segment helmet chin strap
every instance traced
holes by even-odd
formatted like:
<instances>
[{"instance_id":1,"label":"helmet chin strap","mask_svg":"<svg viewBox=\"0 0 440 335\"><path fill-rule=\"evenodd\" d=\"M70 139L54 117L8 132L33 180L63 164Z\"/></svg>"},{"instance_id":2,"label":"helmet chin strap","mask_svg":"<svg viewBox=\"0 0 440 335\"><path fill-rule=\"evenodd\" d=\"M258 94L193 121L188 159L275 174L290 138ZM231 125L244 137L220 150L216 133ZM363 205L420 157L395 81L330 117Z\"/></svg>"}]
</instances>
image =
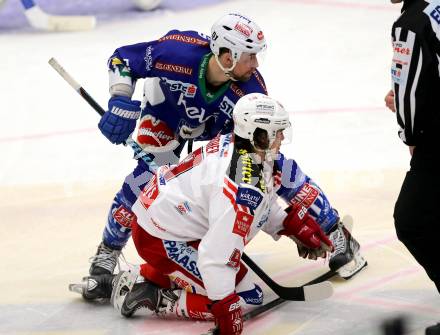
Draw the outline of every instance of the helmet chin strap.
<instances>
[{"instance_id":1,"label":"helmet chin strap","mask_svg":"<svg viewBox=\"0 0 440 335\"><path fill-rule=\"evenodd\" d=\"M273 162L275 161L278 153L276 149L271 148L275 140L274 138L270 143L268 148L266 149L262 149L255 145L254 141L252 140L251 139L251 143L256 151L256 152L264 155L264 161L269 162L267 163Z\"/></svg>"},{"instance_id":2,"label":"helmet chin strap","mask_svg":"<svg viewBox=\"0 0 440 335\"><path fill-rule=\"evenodd\" d=\"M215 54L215 59L218 65L225 74L227 76L231 79L231 80L236 81L238 80L234 78L232 74L232 72L235 67L237 63L237 60L233 59L233 63L231 67L229 68L225 68L221 63L217 54Z\"/></svg>"}]
</instances>

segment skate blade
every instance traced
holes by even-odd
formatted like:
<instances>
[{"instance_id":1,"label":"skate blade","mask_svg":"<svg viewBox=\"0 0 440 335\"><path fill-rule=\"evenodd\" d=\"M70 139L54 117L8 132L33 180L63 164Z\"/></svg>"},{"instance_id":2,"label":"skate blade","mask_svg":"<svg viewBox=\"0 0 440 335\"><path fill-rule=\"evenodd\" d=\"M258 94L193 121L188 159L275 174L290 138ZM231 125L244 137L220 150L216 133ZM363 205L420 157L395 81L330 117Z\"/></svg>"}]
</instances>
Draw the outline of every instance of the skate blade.
<instances>
[{"instance_id":1,"label":"skate blade","mask_svg":"<svg viewBox=\"0 0 440 335\"><path fill-rule=\"evenodd\" d=\"M82 295L84 290L86 289L86 285L85 283L81 283L79 284L69 284L68 289L69 287L69 291L77 293Z\"/></svg>"},{"instance_id":2,"label":"skate blade","mask_svg":"<svg viewBox=\"0 0 440 335\"><path fill-rule=\"evenodd\" d=\"M357 253L352 261L342 267L337 271L340 277L346 280L350 279L351 278L357 274L369 264L367 262L360 253Z\"/></svg>"}]
</instances>

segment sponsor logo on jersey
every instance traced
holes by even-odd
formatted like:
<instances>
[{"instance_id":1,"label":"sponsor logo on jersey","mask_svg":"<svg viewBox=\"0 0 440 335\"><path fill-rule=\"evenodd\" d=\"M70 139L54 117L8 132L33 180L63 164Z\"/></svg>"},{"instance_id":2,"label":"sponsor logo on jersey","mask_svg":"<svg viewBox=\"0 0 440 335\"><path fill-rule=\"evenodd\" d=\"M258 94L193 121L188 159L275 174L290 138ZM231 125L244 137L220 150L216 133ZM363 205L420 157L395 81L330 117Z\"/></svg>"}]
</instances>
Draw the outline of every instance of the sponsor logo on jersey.
<instances>
[{"instance_id":1,"label":"sponsor logo on jersey","mask_svg":"<svg viewBox=\"0 0 440 335\"><path fill-rule=\"evenodd\" d=\"M131 70L128 64L128 60L126 59L123 61L117 57L114 57L110 59L110 63L109 67L114 73L118 72L121 77L130 77Z\"/></svg>"},{"instance_id":2,"label":"sponsor logo on jersey","mask_svg":"<svg viewBox=\"0 0 440 335\"><path fill-rule=\"evenodd\" d=\"M206 153L209 154L215 153L219 151L219 147L220 135L218 135L207 144L206 149Z\"/></svg>"},{"instance_id":3,"label":"sponsor logo on jersey","mask_svg":"<svg viewBox=\"0 0 440 335\"><path fill-rule=\"evenodd\" d=\"M194 70L190 67L181 65L165 63L160 62L156 62L154 66L156 69L164 71L178 73L186 75L192 75L193 71Z\"/></svg>"},{"instance_id":4,"label":"sponsor logo on jersey","mask_svg":"<svg viewBox=\"0 0 440 335\"><path fill-rule=\"evenodd\" d=\"M236 248L235 248L229 259L228 263L226 265L234 269L238 269L240 264L241 256L241 251Z\"/></svg>"},{"instance_id":5,"label":"sponsor logo on jersey","mask_svg":"<svg viewBox=\"0 0 440 335\"><path fill-rule=\"evenodd\" d=\"M401 42L393 42L393 49L395 54L408 55L412 54L411 53L411 49L405 46L405 44Z\"/></svg>"},{"instance_id":6,"label":"sponsor logo on jersey","mask_svg":"<svg viewBox=\"0 0 440 335\"><path fill-rule=\"evenodd\" d=\"M161 38L157 41L162 42L172 40L188 44L206 46L210 43L208 41L189 36L188 36L181 34L174 34L172 35L168 35Z\"/></svg>"},{"instance_id":7,"label":"sponsor logo on jersey","mask_svg":"<svg viewBox=\"0 0 440 335\"><path fill-rule=\"evenodd\" d=\"M249 231L252 224L253 220L254 217L250 214L244 211L240 210L239 209L236 213L236 218L234 223L233 232L233 233L238 235L244 238L246 237Z\"/></svg>"},{"instance_id":8,"label":"sponsor logo on jersey","mask_svg":"<svg viewBox=\"0 0 440 335\"><path fill-rule=\"evenodd\" d=\"M184 94L182 92L177 103L178 106L183 105L186 113L189 118L199 120L197 121L201 124L207 121L210 118L215 116L213 115L209 115L205 116L206 112L207 111L203 108L198 108L193 106L189 106L188 107L187 102L184 98Z\"/></svg>"},{"instance_id":9,"label":"sponsor logo on jersey","mask_svg":"<svg viewBox=\"0 0 440 335\"><path fill-rule=\"evenodd\" d=\"M159 189L157 183L157 177L158 176L154 175L145 187L139 198L144 208L147 209L150 207L153 202L157 197L159 193Z\"/></svg>"},{"instance_id":10,"label":"sponsor logo on jersey","mask_svg":"<svg viewBox=\"0 0 440 335\"><path fill-rule=\"evenodd\" d=\"M164 228L159 224L152 218L150 218L151 221L154 226L158 229L163 232L166 232L166 229Z\"/></svg>"},{"instance_id":11,"label":"sponsor logo on jersey","mask_svg":"<svg viewBox=\"0 0 440 335\"><path fill-rule=\"evenodd\" d=\"M264 39L264 35L262 31L259 31L257 35L257 39L260 41Z\"/></svg>"},{"instance_id":12,"label":"sponsor logo on jersey","mask_svg":"<svg viewBox=\"0 0 440 335\"><path fill-rule=\"evenodd\" d=\"M232 138L232 133L225 135L223 139L222 147L221 149L220 156L225 157L229 154L228 153L229 146L231 142Z\"/></svg>"},{"instance_id":13,"label":"sponsor logo on jersey","mask_svg":"<svg viewBox=\"0 0 440 335\"><path fill-rule=\"evenodd\" d=\"M185 201L181 203L175 206L175 207L179 214L184 215L186 215L192 212L191 207L189 205L188 201Z\"/></svg>"},{"instance_id":14,"label":"sponsor logo on jersey","mask_svg":"<svg viewBox=\"0 0 440 335\"><path fill-rule=\"evenodd\" d=\"M249 154L246 149L239 149L233 151L233 157L230 164L228 172L228 176L237 184L244 183L254 186L258 188L264 193L266 192L266 186L264 180L262 176L261 171L257 164L253 164L252 154Z\"/></svg>"},{"instance_id":15,"label":"sponsor logo on jersey","mask_svg":"<svg viewBox=\"0 0 440 335\"><path fill-rule=\"evenodd\" d=\"M241 181L246 183L249 184L252 182L252 174L253 170L252 163L252 158L251 158L246 150L240 149L239 152L242 164L242 177Z\"/></svg>"},{"instance_id":16,"label":"sponsor logo on jersey","mask_svg":"<svg viewBox=\"0 0 440 335\"><path fill-rule=\"evenodd\" d=\"M131 228L132 224L136 219L136 215L132 212L121 205L113 214L113 218L121 225L128 228Z\"/></svg>"},{"instance_id":17,"label":"sponsor logo on jersey","mask_svg":"<svg viewBox=\"0 0 440 335\"><path fill-rule=\"evenodd\" d=\"M430 13L429 15L439 24L440 24L440 5L437 5Z\"/></svg>"},{"instance_id":18,"label":"sponsor logo on jersey","mask_svg":"<svg viewBox=\"0 0 440 335\"><path fill-rule=\"evenodd\" d=\"M397 68L393 63L393 65L391 69L391 73L392 79L394 83L401 84L401 79L402 69Z\"/></svg>"},{"instance_id":19,"label":"sponsor logo on jersey","mask_svg":"<svg viewBox=\"0 0 440 335\"><path fill-rule=\"evenodd\" d=\"M257 225L257 228L260 228L268 222L270 211L270 207L269 210L264 214L260 220Z\"/></svg>"},{"instance_id":20,"label":"sponsor logo on jersey","mask_svg":"<svg viewBox=\"0 0 440 335\"><path fill-rule=\"evenodd\" d=\"M195 248L189 246L184 242L180 242L163 240L163 244L168 257L170 259L175 263L187 271L201 281L202 280L200 272L197 266L197 262L198 254Z\"/></svg>"},{"instance_id":21,"label":"sponsor logo on jersey","mask_svg":"<svg viewBox=\"0 0 440 335\"><path fill-rule=\"evenodd\" d=\"M166 185L166 174L170 169L170 167L166 165L162 165L164 166L159 167L157 171L158 181L159 179L159 184L163 186L164 185Z\"/></svg>"},{"instance_id":22,"label":"sponsor logo on jersey","mask_svg":"<svg viewBox=\"0 0 440 335\"><path fill-rule=\"evenodd\" d=\"M253 73L258 82L263 89L265 94L267 94L267 89L265 84L263 80L260 76L257 70L256 69Z\"/></svg>"},{"instance_id":23,"label":"sponsor logo on jersey","mask_svg":"<svg viewBox=\"0 0 440 335\"><path fill-rule=\"evenodd\" d=\"M319 191L309 183L305 183L303 186L296 195L293 200L294 205L300 205L306 207L304 208L309 208L315 201L319 195Z\"/></svg>"},{"instance_id":24,"label":"sponsor logo on jersey","mask_svg":"<svg viewBox=\"0 0 440 335\"><path fill-rule=\"evenodd\" d=\"M175 92L182 92L184 96L190 98L194 98L196 94L197 90L197 86L191 83L184 83L186 82L172 80L165 77L161 78L169 87L170 91Z\"/></svg>"},{"instance_id":25,"label":"sponsor logo on jersey","mask_svg":"<svg viewBox=\"0 0 440 335\"><path fill-rule=\"evenodd\" d=\"M231 100L226 96L224 96L223 99L220 104L219 108L221 112L222 112L230 118L232 119L232 112L234 108L235 105L233 101Z\"/></svg>"},{"instance_id":26,"label":"sponsor logo on jersey","mask_svg":"<svg viewBox=\"0 0 440 335\"><path fill-rule=\"evenodd\" d=\"M144 60L146 64L145 69L146 67L146 71L150 71L152 67L153 60L152 55L153 48L152 46L148 46L146 49L146 51L145 55Z\"/></svg>"},{"instance_id":27,"label":"sponsor logo on jersey","mask_svg":"<svg viewBox=\"0 0 440 335\"><path fill-rule=\"evenodd\" d=\"M263 198L263 196L257 191L249 188L239 187L238 190L236 197L236 203L239 204L246 206L254 210L259 206Z\"/></svg>"},{"instance_id":28,"label":"sponsor logo on jersey","mask_svg":"<svg viewBox=\"0 0 440 335\"><path fill-rule=\"evenodd\" d=\"M240 88L234 83L232 83L230 87L233 92L239 97L243 97L245 95L244 91Z\"/></svg>"},{"instance_id":29,"label":"sponsor logo on jersey","mask_svg":"<svg viewBox=\"0 0 440 335\"><path fill-rule=\"evenodd\" d=\"M235 30L239 32L248 37L250 37L253 31L253 29L247 25L239 22L238 21L234 27L234 31Z\"/></svg>"}]
</instances>

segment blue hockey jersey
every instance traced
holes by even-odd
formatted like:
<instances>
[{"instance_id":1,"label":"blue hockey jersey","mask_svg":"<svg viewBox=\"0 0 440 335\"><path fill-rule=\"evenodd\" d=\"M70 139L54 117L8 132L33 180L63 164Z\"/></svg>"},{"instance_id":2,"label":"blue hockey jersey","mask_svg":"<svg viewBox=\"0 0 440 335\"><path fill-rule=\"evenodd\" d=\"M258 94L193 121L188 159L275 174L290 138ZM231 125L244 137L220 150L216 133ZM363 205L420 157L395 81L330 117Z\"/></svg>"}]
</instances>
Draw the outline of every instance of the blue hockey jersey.
<instances>
[{"instance_id":1,"label":"blue hockey jersey","mask_svg":"<svg viewBox=\"0 0 440 335\"><path fill-rule=\"evenodd\" d=\"M206 122L205 132L196 140L208 140L216 136L219 132L226 133L232 131L232 109L239 98L246 94L256 92L267 94L265 83L260 73L256 70L248 82L229 81L212 91L207 83L206 78L207 65L212 55L209 45L209 38L204 35L194 31L184 31L172 30L162 37L154 41L125 46L118 48L111 57L108 64L111 72L110 81L125 83L135 86L136 80L143 78L154 78L152 89L146 92L146 98L147 102L142 112L142 116L149 114L162 121L178 135L182 125L192 128L196 128Z\"/></svg>"}]
</instances>

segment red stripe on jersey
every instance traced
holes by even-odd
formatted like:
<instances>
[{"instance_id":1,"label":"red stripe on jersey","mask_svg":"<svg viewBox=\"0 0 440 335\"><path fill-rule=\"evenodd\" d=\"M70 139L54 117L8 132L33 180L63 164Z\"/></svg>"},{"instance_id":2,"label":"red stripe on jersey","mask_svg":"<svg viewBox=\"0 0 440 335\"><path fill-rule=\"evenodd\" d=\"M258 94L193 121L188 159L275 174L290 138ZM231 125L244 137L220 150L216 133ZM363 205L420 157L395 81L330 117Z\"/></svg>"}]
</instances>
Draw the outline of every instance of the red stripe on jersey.
<instances>
[{"instance_id":1,"label":"red stripe on jersey","mask_svg":"<svg viewBox=\"0 0 440 335\"><path fill-rule=\"evenodd\" d=\"M226 178L225 176L224 181L227 187L228 186L235 194L236 192L237 194L238 188L234 182L232 182L232 180L227 177Z\"/></svg>"},{"instance_id":2,"label":"red stripe on jersey","mask_svg":"<svg viewBox=\"0 0 440 335\"><path fill-rule=\"evenodd\" d=\"M234 209L236 213L238 209L235 198L236 200L235 194L231 193L225 186L223 189L223 194L229 199L231 203L234 208Z\"/></svg>"}]
</instances>

